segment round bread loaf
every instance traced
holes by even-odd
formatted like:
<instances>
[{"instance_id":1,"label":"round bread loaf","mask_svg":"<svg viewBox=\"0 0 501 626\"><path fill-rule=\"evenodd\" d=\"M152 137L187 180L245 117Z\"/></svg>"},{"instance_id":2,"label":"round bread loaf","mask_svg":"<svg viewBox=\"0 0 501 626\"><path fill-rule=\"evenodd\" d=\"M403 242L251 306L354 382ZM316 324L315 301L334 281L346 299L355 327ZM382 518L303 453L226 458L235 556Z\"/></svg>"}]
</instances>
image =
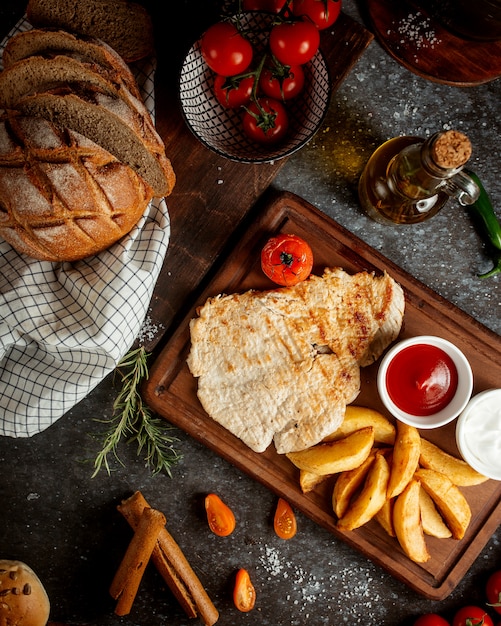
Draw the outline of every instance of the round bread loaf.
<instances>
[{"instance_id":1,"label":"round bread loaf","mask_svg":"<svg viewBox=\"0 0 501 626\"><path fill-rule=\"evenodd\" d=\"M0 235L19 251L37 259L51 261L74 261L97 253L107 248L129 232L139 220L153 196L152 188L127 165L119 161L108 152L87 138L73 131L57 127L42 118L25 116L9 111L0 116Z\"/></svg>"},{"instance_id":2,"label":"round bread loaf","mask_svg":"<svg viewBox=\"0 0 501 626\"><path fill-rule=\"evenodd\" d=\"M50 612L50 603L45 588L36 574L30 567L21 561L11 560L0 560L0 623L10 626L46 626Z\"/></svg>"}]
</instances>

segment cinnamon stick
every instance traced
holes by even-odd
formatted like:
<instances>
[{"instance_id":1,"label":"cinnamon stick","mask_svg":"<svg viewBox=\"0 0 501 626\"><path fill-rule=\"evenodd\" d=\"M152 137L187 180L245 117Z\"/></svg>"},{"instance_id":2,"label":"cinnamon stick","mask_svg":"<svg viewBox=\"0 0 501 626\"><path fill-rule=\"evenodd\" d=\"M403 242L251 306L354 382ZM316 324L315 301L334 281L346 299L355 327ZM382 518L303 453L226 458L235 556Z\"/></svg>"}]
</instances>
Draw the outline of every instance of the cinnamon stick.
<instances>
[{"instance_id":1,"label":"cinnamon stick","mask_svg":"<svg viewBox=\"0 0 501 626\"><path fill-rule=\"evenodd\" d=\"M120 616L126 615L130 612L140 584L142 577L157 541L158 536L166 521L165 516L159 511L146 507L142 511L127 550L114 577L109 590L112 597L117 601L115 613Z\"/></svg>"},{"instance_id":2,"label":"cinnamon stick","mask_svg":"<svg viewBox=\"0 0 501 626\"><path fill-rule=\"evenodd\" d=\"M181 549L164 526L159 533L151 557L154 564L170 589L185 611L188 617L195 617L200 616L206 626L213 626L219 618L219 613L209 597L202 584L190 565ZM117 508L134 530L137 526L143 511L150 506L140 491L136 491L131 497L121 502Z\"/></svg>"}]
</instances>

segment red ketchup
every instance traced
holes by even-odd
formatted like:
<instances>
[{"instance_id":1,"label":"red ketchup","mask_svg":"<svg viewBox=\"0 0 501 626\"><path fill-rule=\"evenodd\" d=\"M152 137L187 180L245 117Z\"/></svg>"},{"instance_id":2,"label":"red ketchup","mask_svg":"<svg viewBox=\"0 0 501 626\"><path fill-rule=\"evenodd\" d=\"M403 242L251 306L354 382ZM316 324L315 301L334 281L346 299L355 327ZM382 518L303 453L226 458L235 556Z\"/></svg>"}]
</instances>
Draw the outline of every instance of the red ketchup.
<instances>
[{"instance_id":1,"label":"red ketchup","mask_svg":"<svg viewBox=\"0 0 501 626\"><path fill-rule=\"evenodd\" d=\"M453 398L457 389L458 381L458 375L456 367L451 357L439 347L425 344L415 344L402 349L391 361L386 372L386 385L389 396L395 405L401 410L409 414L420 416L427 416L438 412L444 408Z\"/></svg>"}]
</instances>

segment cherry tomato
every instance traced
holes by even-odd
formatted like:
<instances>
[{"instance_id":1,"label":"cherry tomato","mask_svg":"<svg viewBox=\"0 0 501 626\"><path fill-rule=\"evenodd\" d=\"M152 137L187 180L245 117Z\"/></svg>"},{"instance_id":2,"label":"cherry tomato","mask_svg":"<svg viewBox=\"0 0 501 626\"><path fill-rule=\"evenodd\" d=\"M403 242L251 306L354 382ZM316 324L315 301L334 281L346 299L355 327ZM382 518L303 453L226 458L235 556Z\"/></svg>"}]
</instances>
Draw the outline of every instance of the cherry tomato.
<instances>
[{"instance_id":1,"label":"cherry tomato","mask_svg":"<svg viewBox=\"0 0 501 626\"><path fill-rule=\"evenodd\" d=\"M261 254L261 266L263 271L271 280L280 285L287 286L292 286L304 280L310 275L313 265L313 254L311 248L307 242L298 236L293 234L280 234L269 239L263 248Z\"/></svg>"},{"instance_id":2,"label":"cherry tomato","mask_svg":"<svg viewBox=\"0 0 501 626\"><path fill-rule=\"evenodd\" d=\"M463 607L456 612L453 619L452 626L493 626L493 622L492 620L483 608L471 605Z\"/></svg>"},{"instance_id":3,"label":"cherry tomato","mask_svg":"<svg viewBox=\"0 0 501 626\"><path fill-rule=\"evenodd\" d=\"M301 65L306 63L311 60L318 50L320 42L320 36L318 28L309 20L299 20L291 22L282 22L276 25L270 30L269 43L271 51L276 58L285 65Z\"/></svg>"},{"instance_id":4,"label":"cherry tomato","mask_svg":"<svg viewBox=\"0 0 501 626\"><path fill-rule=\"evenodd\" d=\"M305 81L304 69L300 65L290 66L285 66L281 65L264 68L260 75L259 86L264 94L278 100L287 101L299 95L303 89Z\"/></svg>"},{"instance_id":5,"label":"cherry tomato","mask_svg":"<svg viewBox=\"0 0 501 626\"><path fill-rule=\"evenodd\" d=\"M237 609L242 612L250 612L254 607L256 599L256 592L249 575L248 571L242 568L238 570L236 576L233 597L234 603Z\"/></svg>"},{"instance_id":6,"label":"cherry tomato","mask_svg":"<svg viewBox=\"0 0 501 626\"><path fill-rule=\"evenodd\" d=\"M491 574L486 584L486 592L488 604L490 606L498 613L501 614L501 569Z\"/></svg>"},{"instance_id":7,"label":"cherry tomato","mask_svg":"<svg viewBox=\"0 0 501 626\"><path fill-rule=\"evenodd\" d=\"M214 94L219 103L224 107L230 109L238 108L246 104L250 101L255 80L255 76L240 77L227 77L216 74L214 80Z\"/></svg>"},{"instance_id":8,"label":"cherry tomato","mask_svg":"<svg viewBox=\"0 0 501 626\"><path fill-rule=\"evenodd\" d=\"M295 515L293 510L289 503L284 498L279 498L278 500L274 518L274 529L277 536L285 540L290 539L295 536L297 529L297 524Z\"/></svg>"},{"instance_id":9,"label":"cherry tomato","mask_svg":"<svg viewBox=\"0 0 501 626\"><path fill-rule=\"evenodd\" d=\"M275 99L265 97L257 98L257 102L252 101L245 111L242 121L244 131L248 138L258 143L265 144L273 144L283 139L287 132L289 123L287 111L281 102Z\"/></svg>"},{"instance_id":10,"label":"cherry tomato","mask_svg":"<svg viewBox=\"0 0 501 626\"><path fill-rule=\"evenodd\" d=\"M244 72L249 66L253 57L253 48L249 41L241 35L235 25L229 22L217 22L208 28L201 38L201 49L202 55L208 66L216 73L225 76L233 76Z\"/></svg>"},{"instance_id":11,"label":"cherry tomato","mask_svg":"<svg viewBox=\"0 0 501 626\"><path fill-rule=\"evenodd\" d=\"M340 14L341 10L341 0L294 0L293 5L293 14L297 16L304 16L309 18L320 31L330 26L336 21Z\"/></svg>"},{"instance_id":12,"label":"cherry tomato","mask_svg":"<svg viewBox=\"0 0 501 626\"><path fill-rule=\"evenodd\" d=\"M426 614L421 616L414 622L414 626L450 626L450 623L442 617L435 613Z\"/></svg>"},{"instance_id":13,"label":"cherry tomato","mask_svg":"<svg viewBox=\"0 0 501 626\"><path fill-rule=\"evenodd\" d=\"M279 13L285 5L286 0L243 0L242 5L242 9L245 11L259 11L273 13Z\"/></svg>"},{"instance_id":14,"label":"cherry tomato","mask_svg":"<svg viewBox=\"0 0 501 626\"><path fill-rule=\"evenodd\" d=\"M231 509L214 493L209 493L205 499L205 507L209 526L212 532L219 536L228 536L234 531L236 524L235 517Z\"/></svg>"}]
</instances>

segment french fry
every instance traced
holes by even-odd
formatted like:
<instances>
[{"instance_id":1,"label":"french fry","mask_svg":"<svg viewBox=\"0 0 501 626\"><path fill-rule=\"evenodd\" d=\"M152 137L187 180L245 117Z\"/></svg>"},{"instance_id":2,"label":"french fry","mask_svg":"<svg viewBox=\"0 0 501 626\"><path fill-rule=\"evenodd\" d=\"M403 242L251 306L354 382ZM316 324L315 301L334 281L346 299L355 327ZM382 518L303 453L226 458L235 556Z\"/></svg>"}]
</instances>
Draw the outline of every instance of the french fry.
<instances>
[{"instance_id":1,"label":"french fry","mask_svg":"<svg viewBox=\"0 0 501 626\"><path fill-rule=\"evenodd\" d=\"M337 521L337 526L340 530L347 531L352 530L361 526L370 521L383 505L386 499L386 494L390 471L387 461L382 453L377 453L374 460L369 469L362 491L350 505L348 509L342 517Z\"/></svg>"},{"instance_id":2,"label":"french fry","mask_svg":"<svg viewBox=\"0 0 501 626\"><path fill-rule=\"evenodd\" d=\"M448 477L441 473L431 469L420 468L416 471L415 475L434 502L451 532L454 539L462 539L465 533L471 519L471 509L466 499L459 489Z\"/></svg>"},{"instance_id":3,"label":"french fry","mask_svg":"<svg viewBox=\"0 0 501 626\"><path fill-rule=\"evenodd\" d=\"M364 462L356 468L340 473L333 488L332 501L333 510L337 517L341 518L345 513L349 507L350 502L353 496L364 481L375 457L375 451L373 450Z\"/></svg>"},{"instance_id":4,"label":"french fry","mask_svg":"<svg viewBox=\"0 0 501 626\"><path fill-rule=\"evenodd\" d=\"M305 470L318 475L331 475L357 467L368 457L374 442L374 429L370 426L355 432L342 439L333 442L321 443L301 451L286 453L287 458L301 470Z\"/></svg>"},{"instance_id":5,"label":"french fry","mask_svg":"<svg viewBox=\"0 0 501 626\"><path fill-rule=\"evenodd\" d=\"M480 484L488 480L488 478L479 473L464 461L453 456L447 453L434 444L422 438L421 444L420 461L420 465L425 468L434 470L446 475L456 486L470 486Z\"/></svg>"},{"instance_id":6,"label":"french fry","mask_svg":"<svg viewBox=\"0 0 501 626\"><path fill-rule=\"evenodd\" d=\"M381 413L373 409L365 407L353 405L348 405L346 409L344 420L338 429L324 439L324 441L332 441L343 438L352 433L368 426L374 427L374 436L375 442L390 445L394 443L396 430L394 424Z\"/></svg>"},{"instance_id":7,"label":"french fry","mask_svg":"<svg viewBox=\"0 0 501 626\"><path fill-rule=\"evenodd\" d=\"M393 523L393 512L394 498L390 499L386 499L382 507L376 514L374 518L381 526L385 530L389 536L394 537L396 536Z\"/></svg>"},{"instance_id":8,"label":"french fry","mask_svg":"<svg viewBox=\"0 0 501 626\"><path fill-rule=\"evenodd\" d=\"M396 536L403 551L411 560L417 563L423 563L429 560L431 555L428 550L421 521L420 504L419 496L421 487L419 481L415 479L411 479L402 492L396 497L393 508L393 524Z\"/></svg>"},{"instance_id":9,"label":"french fry","mask_svg":"<svg viewBox=\"0 0 501 626\"><path fill-rule=\"evenodd\" d=\"M423 487L420 488L420 501L421 519L424 533L438 538L448 538L453 535L438 511L433 500L432 499Z\"/></svg>"},{"instance_id":10,"label":"french fry","mask_svg":"<svg viewBox=\"0 0 501 626\"><path fill-rule=\"evenodd\" d=\"M414 427L399 421L397 424L397 432L392 456L390 480L389 480L387 497L390 498L397 496L403 491L412 478L418 466L421 443L421 438L418 430Z\"/></svg>"}]
</instances>

